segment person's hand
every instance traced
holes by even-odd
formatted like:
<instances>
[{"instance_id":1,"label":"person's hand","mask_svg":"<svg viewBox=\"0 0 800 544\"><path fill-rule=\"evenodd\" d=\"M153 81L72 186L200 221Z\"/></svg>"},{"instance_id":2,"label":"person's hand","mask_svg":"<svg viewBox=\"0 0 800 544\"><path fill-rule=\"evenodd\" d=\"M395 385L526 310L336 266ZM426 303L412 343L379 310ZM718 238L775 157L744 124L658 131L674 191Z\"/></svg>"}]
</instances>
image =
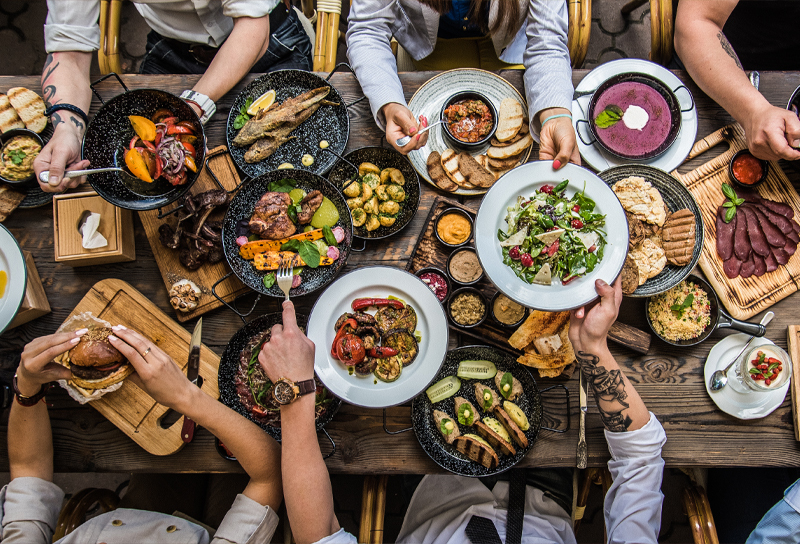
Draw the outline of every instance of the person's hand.
<instances>
[{"instance_id":1,"label":"person's hand","mask_svg":"<svg viewBox=\"0 0 800 544\"><path fill-rule=\"evenodd\" d=\"M53 136L36 158L33 165L37 181L44 192L63 192L70 188L74 188L85 181L85 176L72 178L64 178L64 171L86 169L90 164L88 160L81 160L81 150L83 131L68 120L58 124ZM49 183L42 183L39 179L39 174L44 171L49 171Z\"/></svg>"},{"instance_id":2,"label":"person's hand","mask_svg":"<svg viewBox=\"0 0 800 544\"><path fill-rule=\"evenodd\" d=\"M283 324L277 324L272 327L270 340L264 344L257 358L270 380L274 382L282 378L286 378L296 382L314 379L314 364L315 346L313 342L304 335L297 325L294 307L291 301L284 301L283 306Z\"/></svg>"},{"instance_id":3,"label":"person's hand","mask_svg":"<svg viewBox=\"0 0 800 544\"><path fill-rule=\"evenodd\" d=\"M386 137L389 142L396 150L405 155L411 151L419 149L427 143L427 132L421 135L414 136L420 129L428 126L428 121L424 116L420 116L419 124L409 109L405 106L398 103L389 103L380 108L386 120ZM397 147L396 141L405 136L412 136L411 140L405 147Z\"/></svg>"},{"instance_id":4,"label":"person's hand","mask_svg":"<svg viewBox=\"0 0 800 544\"><path fill-rule=\"evenodd\" d=\"M55 357L71 349L80 341L80 337L86 333L89 329L83 329L73 332L64 332L38 338L26 345L22 353L20 364L17 371L18 386L23 396L35 396L41 389L42 385L54 381L71 378L72 374L69 368L52 361Z\"/></svg>"},{"instance_id":5,"label":"person's hand","mask_svg":"<svg viewBox=\"0 0 800 544\"><path fill-rule=\"evenodd\" d=\"M179 366L162 350L151 341L137 332L120 325L112 327L114 334L110 335L109 339L113 346L121 352L135 368L136 372L128 378L138 385L160 404L171 408L183 414L188 411L183 407L191 406L192 394L201 390L191 384Z\"/></svg>"},{"instance_id":6,"label":"person's hand","mask_svg":"<svg viewBox=\"0 0 800 544\"><path fill-rule=\"evenodd\" d=\"M776 160L780 159L793 160L800 159L800 151L791 148L800 147L800 119L791 111L768 104L753 111L742 124L745 131L748 147L753 155L764 160Z\"/></svg>"},{"instance_id":7,"label":"person's hand","mask_svg":"<svg viewBox=\"0 0 800 544\"><path fill-rule=\"evenodd\" d=\"M617 280L613 287L598 279L595 283L595 287L600 299L590 307L581 307L570 312L570 321L569 338L577 352L579 351L596 354L607 347L606 341L609 329L616 320L622 299L621 279Z\"/></svg>"},{"instance_id":8,"label":"person's hand","mask_svg":"<svg viewBox=\"0 0 800 544\"><path fill-rule=\"evenodd\" d=\"M575 133L570 117L560 117L549 121L542 126L540 138L539 160L553 160L553 167L558 170L569 162L580 165L581 161ZM544 121L548 116L568 112L562 109L544 110L540 114L540 121Z\"/></svg>"}]
</instances>

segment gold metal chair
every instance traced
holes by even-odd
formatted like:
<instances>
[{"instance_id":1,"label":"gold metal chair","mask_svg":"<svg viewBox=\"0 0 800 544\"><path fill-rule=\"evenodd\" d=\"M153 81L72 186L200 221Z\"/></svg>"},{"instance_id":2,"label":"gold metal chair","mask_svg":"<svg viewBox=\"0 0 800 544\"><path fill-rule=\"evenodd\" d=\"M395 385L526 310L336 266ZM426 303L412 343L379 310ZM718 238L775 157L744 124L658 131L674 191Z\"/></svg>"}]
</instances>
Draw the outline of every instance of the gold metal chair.
<instances>
[{"instance_id":1,"label":"gold metal chair","mask_svg":"<svg viewBox=\"0 0 800 544\"><path fill-rule=\"evenodd\" d=\"M366 476L364 482L362 497L362 503L360 527L359 531L358 542L364 544L381 544L383 541L383 537L386 501L386 493L388 480L388 476L384 475L380 476Z\"/></svg>"},{"instance_id":2,"label":"gold metal chair","mask_svg":"<svg viewBox=\"0 0 800 544\"><path fill-rule=\"evenodd\" d=\"M673 40L674 32L673 0L649 0L650 6L651 30L651 45L650 60L658 64L665 65L671 61L674 50ZM631 12L644 4L647 0L632 0L623 6L621 10L622 15L626 16Z\"/></svg>"},{"instance_id":3,"label":"gold metal chair","mask_svg":"<svg viewBox=\"0 0 800 544\"><path fill-rule=\"evenodd\" d=\"M717 533L710 506L705 490L702 486L692 484L684 489L683 496L683 504L684 510L689 519L690 526L695 544L719 544Z\"/></svg>"},{"instance_id":4,"label":"gold metal chair","mask_svg":"<svg viewBox=\"0 0 800 544\"><path fill-rule=\"evenodd\" d=\"M99 23L101 36L100 37L100 47L98 51L98 58L100 70L103 75L113 72L122 73L121 61L119 49L120 21L120 17L122 5L122 0L101 0L100 5L100 18Z\"/></svg>"},{"instance_id":5,"label":"gold metal chair","mask_svg":"<svg viewBox=\"0 0 800 544\"><path fill-rule=\"evenodd\" d=\"M568 34L567 38L572 68L577 69L582 67L588 50L591 28L591 0L567 0L568 10Z\"/></svg>"}]
</instances>

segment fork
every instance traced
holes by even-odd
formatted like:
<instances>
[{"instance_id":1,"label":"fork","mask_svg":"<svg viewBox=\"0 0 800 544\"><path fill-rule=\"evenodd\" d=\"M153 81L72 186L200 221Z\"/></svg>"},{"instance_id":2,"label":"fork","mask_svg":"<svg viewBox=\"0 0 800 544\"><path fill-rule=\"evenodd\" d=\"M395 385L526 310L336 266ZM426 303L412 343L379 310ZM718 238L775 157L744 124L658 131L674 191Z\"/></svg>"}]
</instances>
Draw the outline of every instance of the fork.
<instances>
[{"instance_id":1,"label":"fork","mask_svg":"<svg viewBox=\"0 0 800 544\"><path fill-rule=\"evenodd\" d=\"M293 270L290 260L283 258L276 274L276 278L279 288L283 291L286 296L285 300L289 301L289 292L292 286L293 276Z\"/></svg>"}]
</instances>

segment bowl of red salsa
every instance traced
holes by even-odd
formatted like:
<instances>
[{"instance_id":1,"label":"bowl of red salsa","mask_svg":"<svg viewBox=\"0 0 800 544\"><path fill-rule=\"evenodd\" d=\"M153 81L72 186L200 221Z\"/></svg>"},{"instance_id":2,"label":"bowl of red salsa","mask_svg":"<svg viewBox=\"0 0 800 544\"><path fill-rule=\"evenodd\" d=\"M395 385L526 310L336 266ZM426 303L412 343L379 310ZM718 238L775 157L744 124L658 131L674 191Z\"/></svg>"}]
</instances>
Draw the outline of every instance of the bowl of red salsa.
<instances>
[{"instance_id":1,"label":"bowl of red salsa","mask_svg":"<svg viewBox=\"0 0 800 544\"><path fill-rule=\"evenodd\" d=\"M734 184L740 187L747 188L752 188L758 185L764 181L768 174L768 162L753 156L748 149L743 149L736 153L733 157L729 165L729 175Z\"/></svg>"},{"instance_id":2,"label":"bowl of red salsa","mask_svg":"<svg viewBox=\"0 0 800 544\"><path fill-rule=\"evenodd\" d=\"M498 114L496 108L488 98L477 92L468 91L456 93L445 101L439 117L445 121L442 125L445 142L455 148L471 151L476 150L487 144L496 131Z\"/></svg>"}]
</instances>

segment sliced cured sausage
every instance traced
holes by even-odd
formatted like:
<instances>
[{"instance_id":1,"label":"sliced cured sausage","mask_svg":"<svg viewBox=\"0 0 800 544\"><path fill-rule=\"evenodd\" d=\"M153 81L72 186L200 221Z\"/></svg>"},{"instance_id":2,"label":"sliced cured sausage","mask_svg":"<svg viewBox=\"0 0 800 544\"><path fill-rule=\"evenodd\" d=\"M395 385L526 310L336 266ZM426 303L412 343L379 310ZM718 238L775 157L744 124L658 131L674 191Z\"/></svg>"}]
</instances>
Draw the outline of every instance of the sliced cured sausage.
<instances>
[{"instance_id":1,"label":"sliced cured sausage","mask_svg":"<svg viewBox=\"0 0 800 544\"><path fill-rule=\"evenodd\" d=\"M766 272L771 272L776 270L779 266L774 254L772 252L765 258L766 268Z\"/></svg>"},{"instance_id":2,"label":"sliced cured sausage","mask_svg":"<svg viewBox=\"0 0 800 544\"><path fill-rule=\"evenodd\" d=\"M735 255L731 255L730 259L724 261L723 265L723 269L727 277L731 279L736 278L739 274L741 269L742 263Z\"/></svg>"},{"instance_id":3,"label":"sliced cured sausage","mask_svg":"<svg viewBox=\"0 0 800 544\"><path fill-rule=\"evenodd\" d=\"M766 272L766 265L765 258L755 253L752 254L755 267L754 270L754 276L763 276Z\"/></svg>"},{"instance_id":4,"label":"sliced cured sausage","mask_svg":"<svg viewBox=\"0 0 800 544\"><path fill-rule=\"evenodd\" d=\"M772 245L778 247L785 245L785 238L773 225L769 224L773 236L777 233L778 240L775 244L769 241L759 222L754 209L741 207L736 214L743 213L747 221L747 232L751 246L754 252L761 256L765 256L769 254L769 246ZM783 243L779 243L782 239Z\"/></svg>"},{"instance_id":5,"label":"sliced cured sausage","mask_svg":"<svg viewBox=\"0 0 800 544\"><path fill-rule=\"evenodd\" d=\"M739 274L743 278L747 278L753 275L755 269L754 252L751 252L748 259L742 263L741 269Z\"/></svg>"},{"instance_id":6,"label":"sliced cured sausage","mask_svg":"<svg viewBox=\"0 0 800 544\"><path fill-rule=\"evenodd\" d=\"M723 261L727 261L733 255L734 245L734 235L737 219L735 214L730 223L725 223L724 218L726 210L723 206L719 206L716 218L716 244L718 255Z\"/></svg>"},{"instance_id":7,"label":"sliced cured sausage","mask_svg":"<svg viewBox=\"0 0 800 544\"><path fill-rule=\"evenodd\" d=\"M792 242L800 244L800 235L798 235L798 233L791 229L787 230L789 231L783 233L786 235L787 239L791 240Z\"/></svg>"},{"instance_id":8,"label":"sliced cured sausage","mask_svg":"<svg viewBox=\"0 0 800 544\"><path fill-rule=\"evenodd\" d=\"M748 234L747 215L737 213L737 221L735 229L734 238L735 243L734 248L734 252L737 258L743 262L747 260L751 252L751 246Z\"/></svg>"},{"instance_id":9,"label":"sliced cured sausage","mask_svg":"<svg viewBox=\"0 0 800 544\"><path fill-rule=\"evenodd\" d=\"M799 225L796 221L792 220L791 223L792 228L796 233L800 233L800 223Z\"/></svg>"}]
</instances>

